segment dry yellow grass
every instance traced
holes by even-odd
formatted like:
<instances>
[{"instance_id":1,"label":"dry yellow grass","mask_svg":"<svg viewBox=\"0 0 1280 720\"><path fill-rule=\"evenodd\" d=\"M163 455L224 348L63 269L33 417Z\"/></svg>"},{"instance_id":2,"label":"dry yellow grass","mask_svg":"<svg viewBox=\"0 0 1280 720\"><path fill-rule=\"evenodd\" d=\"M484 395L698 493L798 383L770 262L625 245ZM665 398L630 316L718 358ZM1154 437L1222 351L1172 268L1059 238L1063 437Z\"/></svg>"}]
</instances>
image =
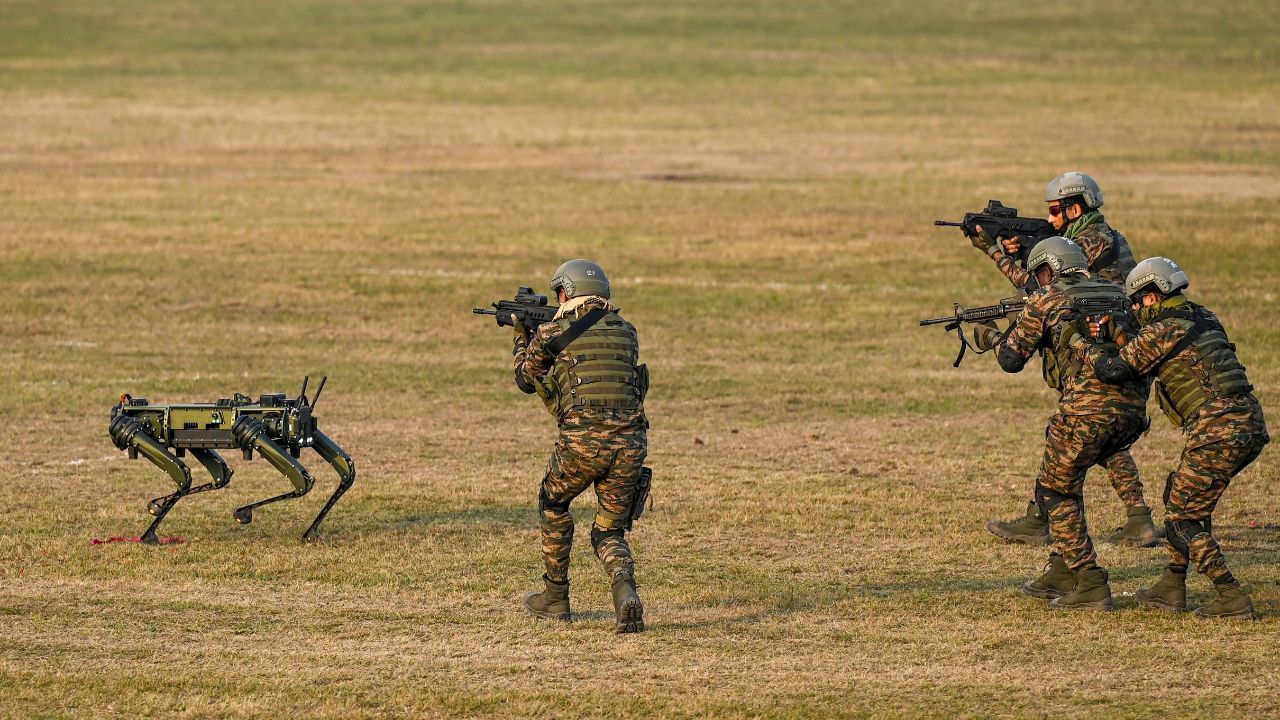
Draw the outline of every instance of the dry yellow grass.
<instances>
[{"instance_id":1,"label":"dry yellow grass","mask_svg":"<svg viewBox=\"0 0 1280 720\"><path fill-rule=\"evenodd\" d=\"M1142 255L1169 254L1189 267L1196 296L1221 312L1268 410L1280 400L1280 335L1274 322L1280 107L1274 92L1275 16L1267 2L1236 4L1230 13L1193 3L1081 4L1093 26L1059 25L1063 9L1006 3L796 7L771 1L727 4L296 3L7 3L0 27L0 415L6 422L0 544L0 716L167 716L992 716L1274 715L1280 568L1274 451L1231 487L1214 525L1267 620L1216 624L1125 608L1108 616L1056 614L1015 591L1043 562L1043 551L996 543L981 527L986 517L1015 515L1026 502L1052 397L1032 372L1006 377L984 356L952 370L953 339L915 327L915 319L1010 294L1007 284L957 235L931 226L995 197L1034 212L1043 181L1068 168L1090 171L1105 184L1108 215ZM649 405L656 506L633 535L650 630L639 637L612 636L606 585L584 541L574 550L574 625L530 622L516 604L539 576L534 494L554 430L542 410L511 387L507 335L469 311L584 255L608 267L655 376ZM163 528L188 543L159 549L89 542L143 529L145 500L168 491L162 474L115 451L106 435L108 409L121 392L171 401L296 389L303 374L332 376L319 410L322 426L357 459L361 477L327 522L324 546L296 543L334 481L326 471L310 497L267 509L247 528L232 523L230 509L283 488L266 463L239 461L230 489L181 501ZM1153 504L1179 450L1179 436L1161 420L1135 450ZM1157 577L1163 551L1101 547L1119 593ZM1090 517L1098 530L1119 524L1122 508L1101 476L1089 481ZM1194 602L1211 592L1194 579Z\"/></svg>"}]
</instances>

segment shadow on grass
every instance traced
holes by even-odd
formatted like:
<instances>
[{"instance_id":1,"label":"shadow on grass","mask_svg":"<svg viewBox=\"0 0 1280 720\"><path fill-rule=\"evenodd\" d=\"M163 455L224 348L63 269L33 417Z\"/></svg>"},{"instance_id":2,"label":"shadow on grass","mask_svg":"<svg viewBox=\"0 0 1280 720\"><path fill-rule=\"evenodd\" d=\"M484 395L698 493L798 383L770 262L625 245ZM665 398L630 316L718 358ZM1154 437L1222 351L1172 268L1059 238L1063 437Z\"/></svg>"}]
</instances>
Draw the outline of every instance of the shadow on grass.
<instances>
[{"instance_id":1,"label":"shadow on grass","mask_svg":"<svg viewBox=\"0 0 1280 720\"><path fill-rule=\"evenodd\" d=\"M948 597L1002 591L1015 592L1029 577L1011 577L969 578L956 577L934 578L913 578L884 583L858 583L852 580L839 587L823 586L810 589L792 583L778 582L778 593L757 594L754 598L743 595L742 588L724 587L723 594L726 600L721 602L687 603L671 608L673 612L708 611L740 604L755 606L741 614L704 620L659 623L655 628L698 629L747 625L833 607L841 603L909 597L919 601L934 601L945 602ZM582 614L585 620L612 617L607 613Z\"/></svg>"},{"instance_id":2,"label":"shadow on grass","mask_svg":"<svg viewBox=\"0 0 1280 720\"><path fill-rule=\"evenodd\" d=\"M1233 552L1240 552L1263 553L1280 551L1280 525L1274 524L1259 524L1255 526L1222 526L1215 524L1213 534L1223 547L1228 556Z\"/></svg>"},{"instance_id":3,"label":"shadow on grass","mask_svg":"<svg viewBox=\"0 0 1280 720\"><path fill-rule=\"evenodd\" d=\"M417 513L400 519L379 523L375 526L369 526L366 531L398 532L410 528L424 526L473 526L477 525L536 526L537 520L536 509L529 505L494 505L494 506L445 509Z\"/></svg>"},{"instance_id":4,"label":"shadow on grass","mask_svg":"<svg viewBox=\"0 0 1280 720\"><path fill-rule=\"evenodd\" d=\"M420 527L434 527L461 530L473 529L477 526L498 526L513 528L537 530L539 523L539 513L535 502L511 504L444 508L415 513L398 519L371 523L359 529L364 533L397 532ZM595 515L595 503L589 502L573 507L572 512L576 529L589 532Z\"/></svg>"}]
</instances>

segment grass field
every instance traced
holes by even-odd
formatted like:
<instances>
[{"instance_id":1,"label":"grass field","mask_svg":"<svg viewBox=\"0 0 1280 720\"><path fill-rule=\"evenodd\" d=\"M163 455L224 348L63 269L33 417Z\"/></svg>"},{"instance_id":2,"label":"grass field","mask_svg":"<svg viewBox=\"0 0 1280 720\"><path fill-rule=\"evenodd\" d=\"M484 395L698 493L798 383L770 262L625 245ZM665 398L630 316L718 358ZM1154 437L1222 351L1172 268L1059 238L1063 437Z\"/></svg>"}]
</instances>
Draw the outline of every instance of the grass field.
<instances>
[{"instance_id":1,"label":"grass field","mask_svg":"<svg viewBox=\"0 0 1280 720\"><path fill-rule=\"evenodd\" d=\"M0 0L0 416L5 420L0 528L0 714L7 717L756 716L1276 716L1280 615L1280 522L1274 449L1236 480L1214 519L1230 561L1266 620L1210 623L1123 607L1111 615L1058 614L1016 592L1041 566L1045 552L996 542L981 524L1025 507L1053 397L1033 369L1008 377L986 356L953 370L954 338L915 327L916 319L1011 294L1007 282L955 231L931 226L996 198L1038 215L1043 183L1064 170L1087 170L1104 184L1107 215L1142 256L1167 253L1188 267L1194 296L1221 312L1272 420L1280 403L1280 323L1275 322L1280 222L1280 25L1273 2L1082 2L1067 6L1010 2L328 2ZM469 312L526 284L542 289L559 262L582 255L604 264L654 377L649 409L656 506L632 535L650 631L613 636L606 582L581 531L573 560L575 623L531 622L516 606L540 575L534 495L555 431L549 416L511 384L508 334ZM239 460L229 489L181 501L162 530L187 542L159 548L89 541L143 530L146 500L171 490L161 472L112 448L107 413L122 391L164 402L296 390L304 374L331 376L318 410L323 428L355 457L361 477L327 521L324 545L297 542L336 480L312 454L320 482L308 498L263 509L249 527L232 523L231 508L285 489L268 464ZM1161 418L1135 451L1154 505L1181 446L1178 433ZM1165 551L1099 546L1118 594L1157 578ZM1124 510L1100 473L1087 489L1093 529L1118 526ZM591 495L576 502L580 529L590 522ZM1195 577L1192 602L1212 596Z\"/></svg>"}]
</instances>

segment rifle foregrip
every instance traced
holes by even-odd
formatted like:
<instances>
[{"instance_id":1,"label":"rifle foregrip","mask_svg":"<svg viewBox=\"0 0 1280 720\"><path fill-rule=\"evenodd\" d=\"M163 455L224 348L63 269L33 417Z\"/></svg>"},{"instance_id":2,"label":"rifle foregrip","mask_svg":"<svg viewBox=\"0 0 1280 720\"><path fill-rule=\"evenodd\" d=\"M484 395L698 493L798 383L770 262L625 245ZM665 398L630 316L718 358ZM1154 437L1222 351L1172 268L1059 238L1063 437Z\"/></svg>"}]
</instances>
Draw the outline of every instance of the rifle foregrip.
<instances>
[{"instance_id":1,"label":"rifle foregrip","mask_svg":"<svg viewBox=\"0 0 1280 720\"><path fill-rule=\"evenodd\" d=\"M960 319L967 322L982 321L1003 318L1007 313L1007 309L1000 307L967 310L960 315Z\"/></svg>"}]
</instances>

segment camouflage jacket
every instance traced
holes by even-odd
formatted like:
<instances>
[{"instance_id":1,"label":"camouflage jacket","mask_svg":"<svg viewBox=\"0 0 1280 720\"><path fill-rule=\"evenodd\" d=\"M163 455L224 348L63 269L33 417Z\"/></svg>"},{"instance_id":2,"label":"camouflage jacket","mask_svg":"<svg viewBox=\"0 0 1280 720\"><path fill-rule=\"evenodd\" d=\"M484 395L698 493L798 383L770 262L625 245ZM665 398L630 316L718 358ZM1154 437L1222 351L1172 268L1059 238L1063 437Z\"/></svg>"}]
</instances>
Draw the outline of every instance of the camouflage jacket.
<instances>
[{"instance_id":1,"label":"camouflage jacket","mask_svg":"<svg viewBox=\"0 0 1280 720\"><path fill-rule=\"evenodd\" d=\"M1081 216L1063 229L1063 236L1073 240L1081 247L1088 261L1088 270L1097 276L1122 286L1128 273L1136 264L1130 248L1124 236L1109 226L1100 212L1095 210ZM1000 270L1016 288L1022 289L1032 283L1033 277L1016 259L996 251L992 257Z\"/></svg>"},{"instance_id":2,"label":"camouflage jacket","mask_svg":"<svg viewBox=\"0 0 1280 720\"><path fill-rule=\"evenodd\" d=\"M1260 404L1252 394L1209 399L1183 428L1184 434L1197 445L1236 438L1244 433L1266 435L1265 421ZM1189 328L1172 319L1155 321L1141 327L1135 335L1122 330L1115 332L1114 343L1119 346L1118 357L1142 376L1154 375L1163 363L1174 357L1188 356L1196 351L1188 346L1177 355L1171 355L1187 334ZM1074 340L1072 345L1082 356L1086 366L1091 368L1104 355L1101 346Z\"/></svg>"},{"instance_id":3,"label":"camouflage jacket","mask_svg":"<svg viewBox=\"0 0 1280 720\"><path fill-rule=\"evenodd\" d=\"M538 327L527 342L518 332L515 336L513 354L515 381L523 392L532 393L552 370L556 362L565 362L564 356L553 356L547 345L565 330L558 322L547 322ZM623 410L608 408L572 407L558 420L560 427L591 427L605 429L613 428L624 429L647 426L647 421L642 408L637 410ZM561 311L564 317L577 318L598 307L615 313L619 310L604 298L593 296L576 303L572 301L564 306L568 312ZM634 325L627 324L634 332Z\"/></svg>"},{"instance_id":4,"label":"camouflage jacket","mask_svg":"<svg viewBox=\"0 0 1280 720\"><path fill-rule=\"evenodd\" d=\"M1022 312L1017 318L1004 340L993 348L999 353L1001 365L1006 371L1018 371L1037 351L1045 355L1044 362L1048 365L1062 334L1076 334L1075 322L1067 317L1072 309L1070 300L1059 287L1050 286L1036 290L1030 295ZM1078 371L1063 373L1058 412L1068 415L1119 414L1145 415L1145 407L1149 393L1149 383L1144 379L1117 385L1105 383L1097 378L1091 365L1082 364ZM1085 278L1089 277L1087 273L1070 273ZM1011 354L1017 361L1007 360Z\"/></svg>"}]
</instances>

